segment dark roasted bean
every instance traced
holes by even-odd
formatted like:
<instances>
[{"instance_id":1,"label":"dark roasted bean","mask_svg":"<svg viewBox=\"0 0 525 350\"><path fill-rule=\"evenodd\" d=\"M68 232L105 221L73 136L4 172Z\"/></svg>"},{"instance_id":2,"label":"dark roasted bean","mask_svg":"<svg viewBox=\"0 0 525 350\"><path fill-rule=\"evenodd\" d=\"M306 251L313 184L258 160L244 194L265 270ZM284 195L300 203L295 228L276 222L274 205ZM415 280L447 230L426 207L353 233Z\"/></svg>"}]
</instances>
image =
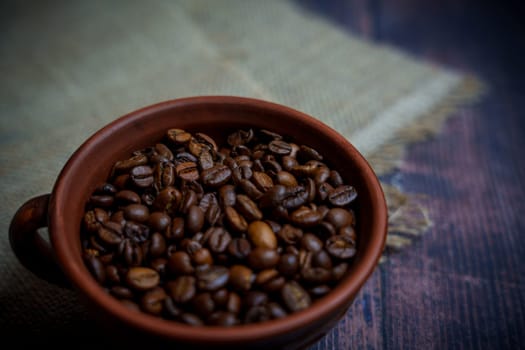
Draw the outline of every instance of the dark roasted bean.
<instances>
[{"instance_id":1,"label":"dark roasted bean","mask_svg":"<svg viewBox=\"0 0 525 350\"><path fill-rule=\"evenodd\" d=\"M195 277L191 276L178 276L175 280L167 282L166 286L169 294L173 301L180 304L185 303L191 300L195 296L196 290L196 281Z\"/></svg>"},{"instance_id":2,"label":"dark roasted bean","mask_svg":"<svg viewBox=\"0 0 525 350\"><path fill-rule=\"evenodd\" d=\"M357 193L354 187L347 185L342 185L335 188L328 193L328 199L332 205L341 207L348 205L357 197Z\"/></svg>"},{"instance_id":3,"label":"dark roasted bean","mask_svg":"<svg viewBox=\"0 0 525 350\"><path fill-rule=\"evenodd\" d=\"M132 288L140 291L144 291L152 289L158 285L160 281L160 277L157 271L150 268L144 267L131 267L126 275L126 281L128 286Z\"/></svg>"},{"instance_id":4,"label":"dark roasted bean","mask_svg":"<svg viewBox=\"0 0 525 350\"><path fill-rule=\"evenodd\" d=\"M311 299L309 295L300 284L295 281L290 281L285 284L281 290L281 296L285 304L290 311L294 312L302 310L308 308L311 304Z\"/></svg>"},{"instance_id":5,"label":"dark roasted bean","mask_svg":"<svg viewBox=\"0 0 525 350\"><path fill-rule=\"evenodd\" d=\"M214 291L219 289L223 287L228 283L229 277L229 269L225 267L221 266L212 266L207 269L201 270L196 271L197 283L200 290L207 291Z\"/></svg>"},{"instance_id":6,"label":"dark roasted bean","mask_svg":"<svg viewBox=\"0 0 525 350\"><path fill-rule=\"evenodd\" d=\"M329 254L336 258L343 259L348 259L354 256L356 252L355 242L351 238L347 236L336 235L331 237L327 240L325 245L327 250Z\"/></svg>"}]
</instances>

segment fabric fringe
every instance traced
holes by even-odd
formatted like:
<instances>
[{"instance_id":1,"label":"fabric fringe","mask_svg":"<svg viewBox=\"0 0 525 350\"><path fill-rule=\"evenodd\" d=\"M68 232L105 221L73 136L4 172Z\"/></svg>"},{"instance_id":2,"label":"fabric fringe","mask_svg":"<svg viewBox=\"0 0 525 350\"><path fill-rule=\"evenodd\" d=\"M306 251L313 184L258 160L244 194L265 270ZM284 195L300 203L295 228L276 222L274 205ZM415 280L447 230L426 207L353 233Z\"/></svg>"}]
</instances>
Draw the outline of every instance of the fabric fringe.
<instances>
[{"instance_id":1,"label":"fabric fringe","mask_svg":"<svg viewBox=\"0 0 525 350\"><path fill-rule=\"evenodd\" d=\"M404 159L406 149L408 145L427 139L437 134L444 122L460 108L477 102L488 90L487 85L476 77L470 75L464 77L458 86L436 107L410 126L397 133L390 141L368 157L370 163L378 176L386 175L396 170ZM422 200L426 197L422 194L414 193L407 193L394 185L381 182L386 199L388 210L388 233L384 253L380 260L380 263L386 262L388 256L401 250L410 245L433 225L430 215Z\"/></svg>"}]
</instances>

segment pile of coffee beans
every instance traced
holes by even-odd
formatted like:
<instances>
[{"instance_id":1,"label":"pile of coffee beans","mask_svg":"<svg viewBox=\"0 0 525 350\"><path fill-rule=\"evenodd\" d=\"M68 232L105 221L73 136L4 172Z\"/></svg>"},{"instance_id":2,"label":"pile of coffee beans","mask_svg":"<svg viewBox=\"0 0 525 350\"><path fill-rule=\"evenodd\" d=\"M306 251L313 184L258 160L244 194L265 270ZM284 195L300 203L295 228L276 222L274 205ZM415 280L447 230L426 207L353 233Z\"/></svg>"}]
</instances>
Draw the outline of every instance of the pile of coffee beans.
<instances>
[{"instance_id":1,"label":"pile of coffee beans","mask_svg":"<svg viewBox=\"0 0 525 350\"><path fill-rule=\"evenodd\" d=\"M106 181L93 191L86 206L81 227L81 237L84 261L95 279L112 295L130 308L156 316L192 325L232 326L276 319L306 308L333 289L346 273L356 252L355 209L356 190L351 184L345 183L338 171L323 162L323 155L307 145L297 144L283 136L268 130L231 130L222 146L202 131L191 133L181 129L169 129L161 140L116 162Z\"/></svg>"}]
</instances>

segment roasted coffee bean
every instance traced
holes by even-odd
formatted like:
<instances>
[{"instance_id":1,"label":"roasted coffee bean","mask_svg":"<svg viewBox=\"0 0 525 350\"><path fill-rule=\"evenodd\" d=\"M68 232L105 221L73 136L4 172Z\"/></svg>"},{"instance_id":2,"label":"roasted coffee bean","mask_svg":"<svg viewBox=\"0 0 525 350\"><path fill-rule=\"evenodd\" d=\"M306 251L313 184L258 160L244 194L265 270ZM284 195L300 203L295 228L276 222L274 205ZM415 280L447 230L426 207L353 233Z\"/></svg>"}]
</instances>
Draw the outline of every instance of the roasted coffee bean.
<instances>
[{"instance_id":1,"label":"roasted coffee bean","mask_svg":"<svg viewBox=\"0 0 525 350\"><path fill-rule=\"evenodd\" d=\"M168 213L174 213L179 208L182 197L182 193L177 189L171 186L168 186L160 191L154 201L152 205L155 210L164 211Z\"/></svg>"},{"instance_id":2,"label":"roasted coffee bean","mask_svg":"<svg viewBox=\"0 0 525 350\"><path fill-rule=\"evenodd\" d=\"M161 279L165 279L164 278L166 274L168 259L163 257L158 257L160 258L155 258L151 260L149 266L159 273Z\"/></svg>"},{"instance_id":3,"label":"roasted coffee bean","mask_svg":"<svg viewBox=\"0 0 525 350\"><path fill-rule=\"evenodd\" d=\"M299 269L299 260L298 255L289 253L285 253L280 257L279 262L277 266L278 271L283 275L287 277L291 277L295 275Z\"/></svg>"},{"instance_id":4,"label":"roasted coffee bean","mask_svg":"<svg viewBox=\"0 0 525 350\"><path fill-rule=\"evenodd\" d=\"M255 202L247 196L242 194L238 194L236 201L236 208L248 221L259 220L263 219L263 214Z\"/></svg>"},{"instance_id":5,"label":"roasted coffee bean","mask_svg":"<svg viewBox=\"0 0 525 350\"><path fill-rule=\"evenodd\" d=\"M234 206L236 201L236 197L235 186L231 184L227 184L222 186L218 189L219 199L219 201L223 207L230 206Z\"/></svg>"},{"instance_id":6,"label":"roasted coffee bean","mask_svg":"<svg viewBox=\"0 0 525 350\"><path fill-rule=\"evenodd\" d=\"M104 266L100 259L94 256L90 255L85 255L84 260L86 264L88 269L92 274L93 276L99 283L104 284L104 283L106 279L106 271Z\"/></svg>"},{"instance_id":7,"label":"roasted coffee bean","mask_svg":"<svg viewBox=\"0 0 525 350\"><path fill-rule=\"evenodd\" d=\"M196 292L196 281L195 277L191 276L178 276L175 280L167 282L166 286L169 294L173 301L180 304L185 303L191 300L195 296Z\"/></svg>"},{"instance_id":8,"label":"roasted coffee bean","mask_svg":"<svg viewBox=\"0 0 525 350\"><path fill-rule=\"evenodd\" d=\"M333 271L332 269L333 280L338 281L345 276L347 271L348 271L349 266L348 263L344 262L343 262L333 267Z\"/></svg>"},{"instance_id":9,"label":"roasted coffee bean","mask_svg":"<svg viewBox=\"0 0 525 350\"><path fill-rule=\"evenodd\" d=\"M262 247L258 247L253 249L248 256L248 263L253 269L260 270L276 267L280 257L279 254L276 250Z\"/></svg>"},{"instance_id":10,"label":"roasted coffee bean","mask_svg":"<svg viewBox=\"0 0 525 350\"><path fill-rule=\"evenodd\" d=\"M226 222L231 229L236 232L245 232L248 228L248 224L244 217L237 212L233 207L229 206L225 206L224 211Z\"/></svg>"},{"instance_id":11,"label":"roasted coffee bean","mask_svg":"<svg viewBox=\"0 0 525 350\"><path fill-rule=\"evenodd\" d=\"M332 276L332 271L319 267L310 267L308 268L304 268L300 271L302 280L308 284L318 285L327 283L331 280Z\"/></svg>"},{"instance_id":12,"label":"roasted coffee bean","mask_svg":"<svg viewBox=\"0 0 525 350\"><path fill-rule=\"evenodd\" d=\"M290 218L292 222L296 225L300 227L307 228L313 227L321 222L322 218L321 214L317 211L304 206L297 209L291 213Z\"/></svg>"},{"instance_id":13,"label":"roasted coffee bean","mask_svg":"<svg viewBox=\"0 0 525 350\"><path fill-rule=\"evenodd\" d=\"M119 172L128 171L135 167L144 165L148 163L148 159L146 155L139 154L125 160L118 161L115 163L113 168L115 172Z\"/></svg>"},{"instance_id":14,"label":"roasted coffee bean","mask_svg":"<svg viewBox=\"0 0 525 350\"><path fill-rule=\"evenodd\" d=\"M264 193L274 185L271 177L265 173L258 171L254 171L253 174L252 181L259 190Z\"/></svg>"},{"instance_id":15,"label":"roasted coffee bean","mask_svg":"<svg viewBox=\"0 0 525 350\"><path fill-rule=\"evenodd\" d=\"M269 143L268 148L270 151L276 154L281 156L290 154L292 150L292 148L290 144L281 140L274 140Z\"/></svg>"},{"instance_id":16,"label":"roasted coffee bean","mask_svg":"<svg viewBox=\"0 0 525 350\"><path fill-rule=\"evenodd\" d=\"M151 241L149 248L149 252L151 256L153 258L162 256L165 252L167 247L165 237L161 233L157 232L156 232L151 235Z\"/></svg>"},{"instance_id":17,"label":"roasted coffee bean","mask_svg":"<svg viewBox=\"0 0 525 350\"><path fill-rule=\"evenodd\" d=\"M297 180L294 175L287 171L282 170L276 173L276 179L278 183L284 186L289 187L294 187L298 186L298 184Z\"/></svg>"},{"instance_id":18,"label":"roasted coffee bean","mask_svg":"<svg viewBox=\"0 0 525 350\"><path fill-rule=\"evenodd\" d=\"M247 239L243 238L233 238L228 245L227 249L229 254L233 257L239 260L246 258L250 253L252 248L250 243Z\"/></svg>"},{"instance_id":19,"label":"roasted coffee bean","mask_svg":"<svg viewBox=\"0 0 525 350\"><path fill-rule=\"evenodd\" d=\"M206 133L173 128L166 131L164 139L152 140L151 145L135 150L126 158L115 162L107 179L94 189L88 198L80 224L84 262L91 274L109 293L130 308L155 316L194 326L205 325L227 327L276 319L309 307L314 301L328 294L348 272L357 250L357 236L355 211L357 190L344 179L340 172L323 161L323 155L308 145L295 143L285 136L269 130L236 130L220 138L226 143L220 144Z\"/></svg>"},{"instance_id":20,"label":"roasted coffee bean","mask_svg":"<svg viewBox=\"0 0 525 350\"><path fill-rule=\"evenodd\" d=\"M131 169L130 173L130 177L133 183L140 188L144 188L149 186L154 183L154 170L150 166L146 165L141 165L135 167Z\"/></svg>"},{"instance_id":21,"label":"roasted coffee bean","mask_svg":"<svg viewBox=\"0 0 525 350\"><path fill-rule=\"evenodd\" d=\"M290 311L294 312L306 309L311 305L311 298L309 295L301 285L295 281L290 281L285 284L281 290L281 296L286 306Z\"/></svg>"},{"instance_id":22,"label":"roasted coffee bean","mask_svg":"<svg viewBox=\"0 0 525 350\"><path fill-rule=\"evenodd\" d=\"M207 291L214 291L219 289L223 287L228 283L229 277L229 269L223 266L212 266L206 269L196 271L197 283L200 290Z\"/></svg>"},{"instance_id":23,"label":"roasted coffee bean","mask_svg":"<svg viewBox=\"0 0 525 350\"><path fill-rule=\"evenodd\" d=\"M279 275L279 272L275 269L267 269L258 273L255 279L255 283L261 287L265 291L269 293L279 291L284 285L286 281L283 277Z\"/></svg>"},{"instance_id":24,"label":"roasted coffee bean","mask_svg":"<svg viewBox=\"0 0 525 350\"><path fill-rule=\"evenodd\" d=\"M247 130L238 130L230 134L227 138L227 142L230 146L235 147L237 146L246 144L252 140L253 136L253 132L252 128Z\"/></svg>"},{"instance_id":25,"label":"roasted coffee bean","mask_svg":"<svg viewBox=\"0 0 525 350\"><path fill-rule=\"evenodd\" d=\"M231 240L231 236L228 231L221 227L212 227L206 231L207 239L207 244L210 250L215 253L221 253L225 252Z\"/></svg>"},{"instance_id":26,"label":"roasted coffee bean","mask_svg":"<svg viewBox=\"0 0 525 350\"><path fill-rule=\"evenodd\" d=\"M114 196L110 195L92 195L90 198L90 202L93 206L106 208L112 206L114 202Z\"/></svg>"},{"instance_id":27,"label":"roasted coffee bean","mask_svg":"<svg viewBox=\"0 0 525 350\"><path fill-rule=\"evenodd\" d=\"M136 192L129 190L122 190L118 192L117 192L115 196L118 205L127 206L125 205L132 204L140 204L141 200L140 196Z\"/></svg>"},{"instance_id":28,"label":"roasted coffee bean","mask_svg":"<svg viewBox=\"0 0 525 350\"><path fill-rule=\"evenodd\" d=\"M148 224L153 231L163 232L168 228L171 222L171 217L167 214L164 212L154 212L149 215L148 220Z\"/></svg>"},{"instance_id":29,"label":"roasted coffee bean","mask_svg":"<svg viewBox=\"0 0 525 350\"><path fill-rule=\"evenodd\" d=\"M150 236L150 230L148 226L143 224L136 223L128 220L125 224L123 229L125 237L129 238L135 242L139 242L140 243L146 241Z\"/></svg>"},{"instance_id":30,"label":"roasted coffee bean","mask_svg":"<svg viewBox=\"0 0 525 350\"><path fill-rule=\"evenodd\" d=\"M207 169L203 170L201 176L201 180L204 185L207 186L216 188L226 184L230 179L232 172L228 166L219 164Z\"/></svg>"},{"instance_id":31,"label":"roasted coffee bean","mask_svg":"<svg viewBox=\"0 0 525 350\"><path fill-rule=\"evenodd\" d=\"M318 285L308 289L308 291L313 297L318 298L323 296L327 294L331 291L331 287L329 285L323 284L322 285Z\"/></svg>"},{"instance_id":32,"label":"roasted coffee bean","mask_svg":"<svg viewBox=\"0 0 525 350\"><path fill-rule=\"evenodd\" d=\"M186 181L194 181L198 179L200 175L199 172L197 164L194 162L183 162L177 164L175 169L176 171L177 176Z\"/></svg>"},{"instance_id":33,"label":"roasted coffee bean","mask_svg":"<svg viewBox=\"0 0 525 350\"><path fill-rule=\"evenodd\" d=\"M167 267L170 272L176 275L190 275L194 273L194 268L192 265L191 258L189 254L185 252L181 251L175 251L169 258L167 263Z\"/></svg>"},{"instance_id":34,"label":"roasted coffee bean","mask_svg":"<svg viewBox=\"0 0 525 350\"><path fill-rule=\"evenodd\" d=\"M133 291L129 288L122 286L118 285L120 286L114 286L110 288L110 294L111 294L119 299L132 299L135 295Z\"/></svg>"},{"instance_id":35,"label":"roasted coffee bean","mask_svg":"<svg viewBox=\"0 0 525 350\"><path fill-rule=\"evenodd\" d=\"M120 275L118 269L115 265L106 265L105 268L106 282L110 284L119 284L121 281Z\"/></svg>"},{"instance_id":36,"label":"roasted coffee bean","mask_svg":"<svg viewBox=\"0 0 525 350\"><path fill-rule=\"evenodd\" d=\"M173 128L174 129L169 129L166 134L167 134L168 139L177 144L185 144L189 142L192 137L193 136L189 133L181 129Z\"/></svg>"},{"instance_id":37,"label":"roasted coffee bean","mask_svg":"<svg viewBox=\"0 0 525 350\"><path fill-rule=\"evenodd\" d=\"M257 220L251 222L248 227L248 235L251 241L256 247L260 247L270 249L277 249L277 239L272 229L266 222Z\"/></svg>"},{"instance_id":38,"label":"roasted coffee bean","mask_svg":"<svg viewBox=\"0 0 525 350\"><path fill-rule=\"evenodd\" d=\"M230 274L229 282L236 290L243 291L247 291L251 289L255 276L252 270L247 267L243 265L234 265L230 267L229 276Z\"/></svg>"},{"instance_id":39,"label":"roasted coffee bean","mask_svg":"<svg viewBox=\"0 0 525 350\"><path fill-rule=\"evenodd\" d=\"M302 248L309 251L314 253L319 252L322 248L323 246L323 242L313 234L311 233L306 233L301 239L300 243Z\"/></svg>"},{"instance_id":40,"label":"roasted coffee bean","mask_svg":"<svg viewBox=\"0 0 525 350\"><path fill-rule=\"evenodd\" d=\"M213 262L213 257L209 249L205 248L201 248L197 250L191 255L191 256L193 263L198 266L201 265L212 265L214 261Z\"/></svg>"},{"instance_id":41,"label":"roasted coffee bean","mask_svg":"<svg viewBox=\"0 0 525 350\"><path fill-rule=\"evenodd\" d=\"M135 290L144 291L152 289L158 285L160 281L160 277L157 271L150 268L137 266L138 267L131 267L128 271L126 275L126 282L128 286Z\"/></svg>"},{"instance_id":42,"label":"roasted coffee bean","mask_svg":"<svg viewBox=\"0 0 525 350\"><path fill-rule=\"evenodd\" d=\"M181 240L184 236L184 231L185 225L184 218L180 217L175 217L172 221L170 226L166 232L165 231L166 239L169 241L177 241Z\"/></svg>"},{"instance_id":43,"label":"roasted coffee bean","mask_svg":"<svg viewBox=\"0 0 525 350\"><path fill-rule=\"evenodd\" d=\"M188 325L197 327L198 326L202 326L204 323L198 316L192 313L184 313L180 315L180 320Z\"/></svg>"},{"instance_id":44,"label":"roasted coffee bean","mask_svg":"<svg viewBox=\"0 0 525 350\"><path fill-rule=\"evenodd\" d=\"M327 252L326 250L322 249L313 254L312 257L312 266L317 267L321 267L327 269L331 269L332 267L332 260L330 256Z\"/></svg>"},{"instance_id":45,"label":"roasted coffee bean","mask_svg":"<svg viewBox=\"0 0 525 350\"><path fill-rule=\"evenodd\" d=\"M209 317L213 313L215 309L215 303L210 292L205 292L196 295L192 301L192 306L195 311L201 318L205 319Z\"/></svg>"},{"instance_id":46,"label":"roasted coffee bean","mask_svg":"<svg viewBox=\"0 0 525 350\"><path fill-rule=\"evenodd\" d=\"M239 181L239 185L244 193L251 199L253 200L257 200L262 197L263 193L250 181L246 179L242 179Z\"/></svg>"},{"instance_id":47,"label":"roasted coffee bean","mask_svg":"<svg viewBox=\"0 0 525 350\"><path fill-rule=\"evenodd\" d=\"M222 311L218 311L210 315L210 316L207 320L207 324L214 326L229 327L231 327L238 324L240 322L239 321L234 313Z\"/></svg>"},{"instance_id":48,"label":"roasted coffee bean","mask_svg":"<svg viewBox=\"0 0 525 350\"><path fill-rule=\"evenodd\" d=\"M186 229L191 233L195 233L200 231L203 227L205 218L204 217L204 213L200 207L196 205L193 205L189 207L186 215L185 224Z\"/></svg>"},{"instance_id":49,"label":"roasted coffee bean","mask_svg":"<svg viewBox=\"0 0 525 350\"><path fill-rule=\"evenodd\" d=\"M328 199L332 205L342 207L348 205L357 197L357 193L354 187L347 185L342 185L335 188L328 193Z\"/></svg>"},{"instance_id":50,"label":"roasted coffee bean","mask_svg":"<svg viewBox=\"0 0 525 350\"><path fill-rule=\"evenodd\" d=\"M167 295L164 289L160 287L155 287L155 288L146 292L142 297L140 301L141 309L150 314L155 315L159 315L163 312L164 300L166 299Z\"/></svg>"},{"instance_id":51,"label":"roasted coffee bean","mask_svg":"<svg viewBox=\"0 0 525 350\"><path fill-rule=\"evenodd\" d=\"M303 236L303 230L290 224L284 224L277 234L278 236L284 243L293 245L297 244L301 240Z\"/></svg>"},{"instance_id":52,"label":"roasted coffee bean","mask_svg":"<svg viewBox=\"0 0 525 350\"><path fill-rule=\"evenodd\" d=\"M134 221L139 223L148 221L149 215L149 209L147 206L140 204L130 204L124 208L124 217L128 220Z\"/></svg>"},{"instance_id":53,"label":"roasted coffee bean","mask_svg":"<svg viewBox=\"0 0 525 350\"><path fill-rule=\"evenodd\" d=\"M121 224L113 223L121 229L108 225L100 226L97 232L99 240L102 244L110 246L115 246L119 244L123 240L122 229L120 225ZM109 224L113 222L108 222Z\"/></svg>"},{"instance_id":54,"label":"roasted coffee bean","mask_svg":"<svg viewBox=\"0 0 525 350\"><path fill-rule=\"evenodd\" d=\"M351 238L347 236L336 235L331 237L327 240L325 245L327 250L329 254L336 258L343 259L348 259L354 256L356 252L355 242Z\"/></svg>"},{"instance_id":55,"label":"roasted coffee bean","mask_svg":"<svg viewBox=\"0 0 525 350\"><path fill-rule=\"evenodd\" d=\"M137 242L133 240L128 238L121 241L118 248L118 252L121 258L127 266L140 266L144 259L144 255L142 247Z\"/></svg>"},{"instance_id":56,"label":"roasted coffee bean","mask_svg":"<svg viewBox=\"0 0 525 350\"><path fill-rule=\"evenodd\" d=\"M314 149L308 146L304 145L300 145L300 147L297 153L297 157L298 159L302 159L304 161L312 160L321 161L323 160L323 156L320 154Z\"/></svg>"}]
</instances>

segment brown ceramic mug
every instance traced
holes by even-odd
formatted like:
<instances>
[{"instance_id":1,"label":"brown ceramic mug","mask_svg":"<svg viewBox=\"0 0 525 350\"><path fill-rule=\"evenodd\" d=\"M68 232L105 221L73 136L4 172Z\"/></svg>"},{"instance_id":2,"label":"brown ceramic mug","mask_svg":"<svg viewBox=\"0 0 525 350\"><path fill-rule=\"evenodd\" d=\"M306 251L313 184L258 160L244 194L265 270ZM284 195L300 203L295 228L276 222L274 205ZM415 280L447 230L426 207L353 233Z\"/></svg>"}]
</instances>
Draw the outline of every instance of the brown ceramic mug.
<instances>
[{"instance_id":1,"label":"brown ceramic mug","mask_svg":"<svg viewBox=\"0 0 525 350\"><path fill-rule=\"evenodd\" d=\"M386 203L377 177L364 157L339 133L318 120L299 111L273 103L254 99L228 96L204 96L178 99L159 103L130 113L105 126L82 144L66 163L56 181L51 193L32 198L22 205L13 217L9 232L11 246L18 259L26 268L45 280L75 289L95 320L119 341L144 342L148 344L194 348L235 349L297 349L307 347L327 333L344 315L358 293L376 267L384 247L387 223ZM325 156L325 160L356 188L359 195L356 211L358 250L346 277L328 294L304 310L277 320L226 328L209 326L193 327L130 310L104 291L87 269L82 258L80 227L86 203L93 190L106 179L114 163L126 157L133 151L150 145L161 138L168 128L177 128L206 133L219 140L224 139L228 130L252 127L267 129L285 135L289 135L299 142L314 148ZM47 226L51 244L41 237L37 230Z\"/></svg>"}]
</instances>

